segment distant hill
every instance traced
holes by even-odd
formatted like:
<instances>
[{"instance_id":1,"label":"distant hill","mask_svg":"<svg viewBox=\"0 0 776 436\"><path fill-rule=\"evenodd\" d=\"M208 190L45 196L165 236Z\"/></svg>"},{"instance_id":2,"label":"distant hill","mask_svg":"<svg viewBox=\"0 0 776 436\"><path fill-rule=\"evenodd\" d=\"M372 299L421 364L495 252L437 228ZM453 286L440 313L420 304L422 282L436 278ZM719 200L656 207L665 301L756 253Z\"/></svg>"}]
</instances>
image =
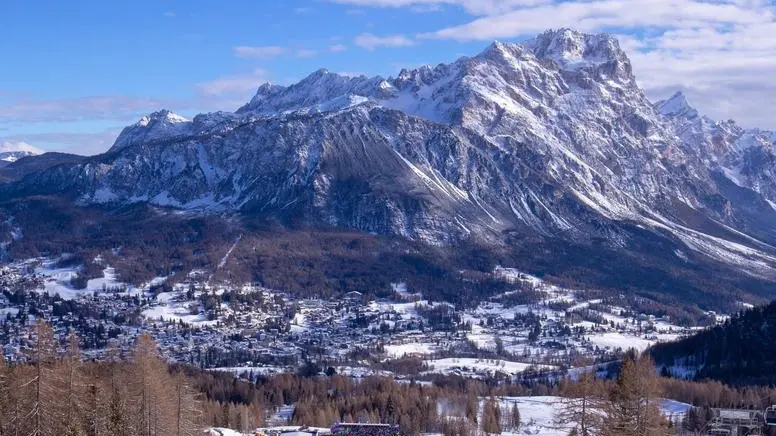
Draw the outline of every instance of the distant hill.
<instances>
[{"instance_id":1,"label":"distant hill","mask_svg":"<svg viewBox=\"0 0 776 436\"><path fill-rule=\"evenodd\" d=\"M38 155L29 155L21 156L12 161L4 161L0 162L0 183L14 181L22 179L26 175L43 171L60 164L75 164L81 162L85 157L73 154L54 152L50 152Z\"/></svg>"},{"instance_id":2,"label":"distant hill","mask_svg":"<svg viewBox=\"0 0 776 436\"><path fill-rule=\"evenodd\" d=\"M771 385L776 383L776 300L768 305L747 310L733 317L722 324L680 341L655 345L650 351L658 366L675 377L701 379L712 379L735 385Z\"/></svg>"}]
</instances>

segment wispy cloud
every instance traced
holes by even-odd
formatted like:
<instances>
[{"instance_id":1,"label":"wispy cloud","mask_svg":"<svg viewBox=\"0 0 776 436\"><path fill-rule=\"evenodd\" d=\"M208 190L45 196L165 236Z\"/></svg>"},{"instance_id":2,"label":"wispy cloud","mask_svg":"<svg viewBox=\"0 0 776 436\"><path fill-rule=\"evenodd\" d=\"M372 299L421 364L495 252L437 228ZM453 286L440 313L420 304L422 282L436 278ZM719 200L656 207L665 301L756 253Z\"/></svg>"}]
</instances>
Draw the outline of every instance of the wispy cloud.
<instances>
[{"instance_id":1,"label":"wispy cloud","mask_svg":"<svg viewBox=\"0 0 776 436\"><path fill-rule=\"evenodd\" d=\"M294 12L298 14L306 14L311 13L313 12L313 8L309 7L296 7L295 9L294 7Z\"/></svg>"},{"instance_id":2,"label":"wispy cloud","mask_svg":"<svg viewBox=\"0 0 776 436\"><path fill-rule=\"evenodd\" d=\"M297 49L295 52L295 56L301 58L307 58L316 56L319 52L317 50L302 48L301 49Z\"/></svg>"},{"instance_id":3,"label":"wispy cloud","mask_svg":"<svg viewBox=\"0 0 776 436\"><path fill-rule=\"evenodd\" d=\"M356 37L353 44L368 50L373 50L380 47L405 47L414 45L413 41L407 37L401 34L385 36L379 36L369 33L365 33Z\"/></svg>"},{"instance_id":4,"label":"wispy cloud","mask_svg":"<svg viewBox=\"0 0 776 436\"><path fill-rule=\"evenodd\" d=\"M584 31L595 31L619 28L641 30L648 28L664 29L687 28L709 25L749 24L767 22L773 19L772 13L730 3L713 3L690 0L612 0L582 1L578 0L517 9L502 14L480 18L466 24L445 28L421 35L428 38L451 39L462 41L481 40L491 40L497 38L510 38L537 33L547 29L561 27L572 27Z\"/></svg>"},{"instance_id":5,"label":"wispy cloud","mask_svg":"<svg viewBox=\"0 0 776 436\"><path fill-rule=\"evenodd\" d=\"M336 53L342 52L347 50L347 46L343 44L333 44L335 45L331 45L328 49L329 52Z\"/></svg>"},{"instance_id":6,"label":"wispy cloud","mask_svg":"<svg viewBox=\"0 0 776 436\"><path fill-rule=\"evenodd\" d=\"M175 12L171 11L167 11L163 13L163 16L170 18L176 17L177 14Z\"/></svg>"},{"instance_id":7,"label":"wispy cloud","mask_svg":"<svg viewBox=\"0 0 776 436\"><path fill-rule=\"evenodd\" d=\"M275 46L238 46L233 49L234 56L245 58L268 59L278 56L286 52L285 47Z\"/></svg>"},{"instance_id":8,"label":"wispy cloud","mask_svg":"<svg viewBox=\"0 0 776 436\"><path fill-rule=\"evenodd\" d=\"M268 72L262 69L258 68L248 73L224 76L213 80L197 84L197 87L203 95L213 97L218 97L239 94L245 94L255 89L262 83L268 81Z\"/></svg>"},{"instance_id":9,"label":"wispy cloud","mask_svg":"<svg viewBox=\"0 0 776 436\"><path fill-rule=\"evenodd\" d=\"M480 16L485 15L493 15L502 13L518 7L535 6L545 4L552 3L552 0L328 0L334 3L365 7L395 8L408 7L411 11L421 13L441 11L443 5L457 6L462 8L471 14Z\"/></svg>"},{"instance_id":10,"label":"wispy cloud","mask_svg":"<svg viewBox=\"0 0 776 436\"><path fill-rule=\"evenodd\" d=\"M121 131L121 128L111 128L99 132L91 133L58 132L46 133L40 133L16 136L7 138L7 142L19 144L27 144L27 141L42 145L40 147L30 146L42 153L41 147L48 151L57 151L77 154L82 155L92 155L102 153L108 150L113 144L116 138Z\"/></svg>"},{"instance_id":11,"label":"wispy cloud","mask_svg":"<svg viewBox=\"0 0 776 436\"><path fill-rule=\"evenodd\" d=\"M70 122L88 120L128 120L136 118L139 114L154 108L166 107L170 101L168 100L122 96L94 96L69 99L32 100L28 99L11 101L0 105L0 122L14 124L45 122Z\"/></svg>"}]
</instances>

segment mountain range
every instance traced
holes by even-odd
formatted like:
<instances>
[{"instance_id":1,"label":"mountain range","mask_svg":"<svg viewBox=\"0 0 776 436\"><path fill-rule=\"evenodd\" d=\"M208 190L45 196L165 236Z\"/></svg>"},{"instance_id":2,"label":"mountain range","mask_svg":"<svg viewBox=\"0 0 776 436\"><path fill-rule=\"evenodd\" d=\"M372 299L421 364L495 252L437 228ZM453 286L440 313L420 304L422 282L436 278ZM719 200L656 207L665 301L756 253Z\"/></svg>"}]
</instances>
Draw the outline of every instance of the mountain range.
<instances>
[{"instance_id":1,"label":"mountain range","mask_svg":"<svg viewBox=\"0 0 776 436\"><path fill-rule=\"evenodd\" d=\"M237 111L200 114L190 120L167 110L156 111L123 130L107 153L83 158L70 155L27 157L0 169L0 194L9 217L22 201L50 197L84 208L96 208L110 215L138 204L185 216L247 216L303 228L331 228L399 238L432 247L457 247L474 244L492 251L530 253L528 267L559 274L552 264L562 264L568 276L583 265L615 288L619 275L644 273L638 284L625 286L668 293L712 271L727 279L738 297L771 298L776 271L776 178L773 149L776 133L739 127L734 121L714 121L696 111L681 93L653 104L639 86L630 62L615 37L561 29L546 32L521 44L493 43L481 53L446 64L401 71L395 78L352 76L319 70L291 86L261 84L254 97ZM710 282L697 287L690 295L701 295ZM622 253L622 265L606 265ZM611 253L609 257L596 258L588 253ZM582 247L571 255L567 247ZM683 278L677 283L664 277Z\"/></svg>"}]
</instances>

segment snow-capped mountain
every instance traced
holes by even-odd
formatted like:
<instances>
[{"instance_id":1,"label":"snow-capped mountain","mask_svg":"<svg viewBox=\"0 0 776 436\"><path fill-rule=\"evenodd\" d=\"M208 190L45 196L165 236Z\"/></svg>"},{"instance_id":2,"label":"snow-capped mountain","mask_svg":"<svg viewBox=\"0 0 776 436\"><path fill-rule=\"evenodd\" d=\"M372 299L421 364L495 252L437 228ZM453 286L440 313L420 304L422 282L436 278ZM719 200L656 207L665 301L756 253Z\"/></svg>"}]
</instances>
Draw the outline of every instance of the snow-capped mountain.
<instances>
[{"instance_id":1,"label":"snow-capped mountain","mask_svg":"<svg viewBox=\"0 0 776 436\"><path fill-rule=\"evenodd\" d=\"M745 129L739 126L733 120L717 121L701 115L687 101L680 91L669 99L657 103L656 108L667 117L686 147L697 150L711 169L721 171L731 181L739 186L756 191L773 204L776 204L776 155L774 155L774 145L776 141L776 133L757 129Z\"/></svg>"},{"instance_id":2,"label":"snow-capped mountain","mask_svg":"<svg viewBox=\"0 0 776 436\"><path fill-rule=\"evenodd\" d=\"M404 70L396 78L352 77L319 70L292 86L261 85L252 100L234 113L219 112L199 115L189 120L167 111L155 112L124 130L108 153L71 165L60 165L21 180L9 188L15 195L63 193L85 204L119 205L140 202L207 213L229 211L288 218L444 244L471 238L498 243L506 231L579 241L602 241L610 247L628 246L641 228L678 246L759 275L770 273L776 258L769 244L776 242L772 223L776 212L767 202L773 177L767 160L753 151L768 134L745 131L729 123L715 123L697 114L680 94L654 107L638 86L629 61L616 40L608 35L587 35L564 29L547 32L522 44L493 43L480 54L433 67ZM739 183L753 196L745 196L720 181L720 171L747 180ZM685 259L672 251L678 262Z\"/></svg>"},{"instance_id":3,"label":"snow-capped mountain","mask_svg":"<svg viewBox=\"0 0 776 436\"><path fill-rule=\"evenodd\" d=\"M17 142L3 141L0 145L0 162L11 163L16 161L24 157L38 155L42 153L41 150L33 146L23 142Z\"/></svg>"}]
</instances>

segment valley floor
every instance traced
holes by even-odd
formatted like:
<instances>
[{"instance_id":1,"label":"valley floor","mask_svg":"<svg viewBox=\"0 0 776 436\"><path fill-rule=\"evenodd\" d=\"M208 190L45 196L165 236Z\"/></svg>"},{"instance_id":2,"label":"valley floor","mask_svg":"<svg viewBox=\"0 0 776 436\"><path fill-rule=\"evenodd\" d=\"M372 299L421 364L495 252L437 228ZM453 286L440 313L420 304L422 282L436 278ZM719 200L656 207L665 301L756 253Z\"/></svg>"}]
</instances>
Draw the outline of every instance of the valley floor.
<instances>
[{"instance_id":1,"label":"valley floor","mask_svg":"<svg viewBox=\"0 0 776 436\"><path fill-rule=\"evenodd\" d=\"M424 299L422 293L410 293L404 283L394 283L392 297L375 299L356 293L330 299L299 299L287 293L252 285L211 284L207 278L194 272L186 280L170 283L162 276L138 287L120 283L110 265L104 265L103 277L88 280L79 290L73 284L80 268L49 259L33 259L4 267L0 272L0 310L5 353L11 360L21 355L32 319L42 314L56 329L75 328L84 340L85 354L97 357L110 343L126 349L141 330L153 334L167 358L203 367L228 371L245 378L294 371L308 355L341 374L359 377L373 374L420 378L441 374L471 377L534 377L565 372L571 368L614 360L629 347L640 351L657 342L670 341L691 334L699 328L675 325L671 320L640 313L614 299L590 298L591 292L558 287L512 269L496 268L492 277L509 282L516 289L490 298L474 306L464 308ZM407 366L386 364L409 359L418 363Z\"/></svg>"}]
</instances>

